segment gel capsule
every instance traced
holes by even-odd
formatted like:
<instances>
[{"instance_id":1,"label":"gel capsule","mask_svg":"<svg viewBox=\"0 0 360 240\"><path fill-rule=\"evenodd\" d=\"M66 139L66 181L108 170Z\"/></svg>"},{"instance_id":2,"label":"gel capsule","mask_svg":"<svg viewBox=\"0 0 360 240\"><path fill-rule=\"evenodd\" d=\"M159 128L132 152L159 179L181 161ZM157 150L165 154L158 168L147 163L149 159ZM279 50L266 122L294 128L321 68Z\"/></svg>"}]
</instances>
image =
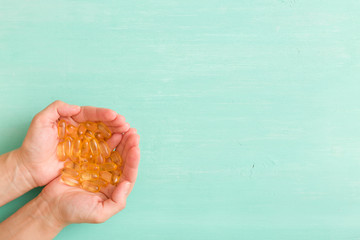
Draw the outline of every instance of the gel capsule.
<instances>
[{"instance_id":1,"label":"gel capsule","mask_svg":"<svg viewBox=\"0 0 360 240\"><path fill-rule=\"evenodd\" d=\"M87 191L92 192L98 192L100 189L100 187L94 183L89 181L85 181L81 183L82 188Z\"/></svg>"},{"instance_id":2,"label":"gel capsule","mask_svg":"<svg viewBox=\"0 0 360 240\"><path fill-rule=\"evenodd\" d=\"M111 162L107 162L103 164L101 164L100 169L103 171L114 171L117 167L117 165L115 163Z\"/></svg>"},{"instance_id":3,"label":"gel capsule","mask_svg":"<svg viewBox=\"0 0 360 240\"><path fill-rule=\"evenodd\" d=\"M80 154L81 150L81 146L82 142L81 139L75 139L73 142L73 146L71 151L71 155L74 157L78 157Z\"/></svg>"},{"instance_id":4,"label":"gel capsule","mask_svg":"<svg viewBox=\"0 0 360 240\"><path fill-rule=\"evenodd\" d=\"M107 139L111 137L111 131L109 129L104 123L100 122L99 121L98 126L99 132L103 135L105 139Z\"/></svg>"},{"instance_id":5,"label":"gel capsule","mask_svg":"<svg viewBox=\"0 0 360 240\"><path fill-rule=\"evenodd\" d=\"M86 130L86 128L84 124L80 124L78 128L78 135L80 136L84 134L85 134Z\"/></svg>"},{"instance_id":6,"label":"gel capsule","mask_svg":"<svg viewBox=\"0 0 360 240\"><path fill-rule=\"evenodd\" d=\"M60 139L64 139L66 135L66 122L64 120L60 120L58 123L58 135Z\"/></svg>"},{"instance_id":7,"label":"gel capsule","mask_svg":"<svg viewBox=\"0 0 360 240\"><path fill-rule=\"evenodd\" d=\"M70 177L66 175L62 175L61 177L61 181L70 186L79 186L80 182L76 179Z\"/></svg>"},{"instance_id":8,"label":"gel capsule","mask_svg":"<svg viewBox=\"0 0 360 240\"><path fill-rule=\"evenodd\" d=\"M106 158L108 158L110 155L111 151L108 145L105 141L99 141L99 148L101 155L102 155Z\"/></svg>"},{"instance_id":9,"label":"gel capsule","mask_svg":"<svg viewBox=\"0 0 360 240\"><path fill-rule=\"evenodd\" d=\"M104 138L104 136L99 132L97 132L94 134L97 139L99 140L103 140Z\"/></svg>"},{"instance_id":10,"label":"gel capsule","mask_svg":"<svg viewBox=\"0 0 360 240\"><path fill-rule=\"evenodd\" d=\"M69 136L75 138L77 137L77 128L74 126L70 124L66 126L66 132L67 136Z\"/></svg>"},{"instance_id":11,"label":"gel capsule","mask_svg":"<svg viewBox=\"0 0 360 240\"><path fill-rule=\"evenodd\" d=\"M99 179L91 180L91 181L96 184L100 186L100 187L104 187L109 183L104 180L100 178L97 178Z\"/></svg>"},{"instance_id":12,"label":"gel capsule","mask_svg":"<svg viewBox=\"0 0 360 240\"><path fill-rule=\"evenodd\" d=\"M79 177L79 171L78 173L75 169L69 168L64 168L62 172L63 172L63 175L66 175L75 179L78 179Z\"/></svg>"},{"instance_id":13,"label":"gel capsule","mask_svg":"<svg viewBox=\"0 0 360 240\"><path fill-rule=\"evenodd\" d=\"M99 165L94 163L84 163L81 165L81 169L84 171L99 171Z\"/></svg>"},{"instance_id":14,"label":"gel capsule","mask_svg":"<svg viewBox=\"0 0 360 240\"><path fill-rule=\"evenodd\" d=\"M89 142L85 140L83 142L82 140L81 151L80 157L87 158L89 155L90 150L89 146Z\"/></svg>"},{"instance_id":15,"label":"gel capsule","mask_svg":"<svg viewBox=\"0 0 360 240\"><path fill-rule=\"evenodd\" d=\"M113 185L117 185L120 181L120 176L116 175L113 175L112 179L112 183Z\"/></svg>"},{"instance_id":16,"label":"gel capsule","mask_svg":"<svg viewBox=\"0 0 360 240\"><path fill-rule=\"evenodd\" d=\"M107 182L110 183L112 179L112 174L109 172L105 171L101 171L100 173L100 177Z\"/></svg>"},{"instance_id":17,"label":"gel capsule","mask_svg":"<svg viewBox=\"0 0 360 240\"><path fill-rule=\"evenodd\" d=\"M89 130L93 132L96 132L97 130L97 124L94 122L85 122L85 127Z\"/></svg>"},{"instance_id":18,"label":"gel capsule","mask_svg":"<svg viewBox=\"0 0 360 240\"><path fill-rule=\"evenodd\" d=\"M99 153L99 145L98 141L94 138L92 139L91 139L89 144L90 146L90 150L93 155L93 156L97 156Z\"/></svg>"},{"instance_id":19,"label":"gel capsule","mask_svg":"<svg viewBox=\"0 0 360 240\"><path fill-rule=\"evenodd\" d=\"M99 173L97 172L83 172L81 175L81 181L92 180L98 179L99 177Z\"/></svg>"},{"instance_id":20,"label":"gel capsule","mask_svg":"<svg viewBox=\"0 0 360 240\"><path fill-rule=\"evenodd\" d=\"M123 162L121 155L116 151L112 151L110 156L112 161L116 163L116 164L121 166Z\"/></svg>"},{"instance_id":21,"label":"gel capsule","mask_svg":"<svg viewBox=\"0 0 360 240\"><path fill-rule=\"evenodd\" d=\"M84 135L85 138L89 141L94 138L95 138L94 134L92 134L94 133L88 130L87 129Z\"/></svg>"},{"instance_id":22,"label":"gel capsule","mask_svg":"<svg viewBox=\"0 0 360 240\"><path fill-rule=\"evenodd\" d=\"M74 168L75 166L74 162L70 161L66 161L64 164L64 168Z\"/></svg>"},{"instance_id":23,"label":"gel capsule","mask_svg":"<svg viewBox=\"0 0 360 240\"><path fill-rule=\"evenodd\" d=\"M57 149L57 156L60 161L65 161L66 159L66 155L64 147L64 142L62 142L58 144Z\"/></svg>"},{"instance_id":24,"label":"gel capsule","mask_svg":"<svg viewBox=\"0 0 360 240\"><path fill-rule=\"evenodd\" d=\"M64 144L63 142L64 146L65 154L69 157L71 157L71 151L73 139L71 137L67 137L64 142Z\"/></svg>"}]
</instances>

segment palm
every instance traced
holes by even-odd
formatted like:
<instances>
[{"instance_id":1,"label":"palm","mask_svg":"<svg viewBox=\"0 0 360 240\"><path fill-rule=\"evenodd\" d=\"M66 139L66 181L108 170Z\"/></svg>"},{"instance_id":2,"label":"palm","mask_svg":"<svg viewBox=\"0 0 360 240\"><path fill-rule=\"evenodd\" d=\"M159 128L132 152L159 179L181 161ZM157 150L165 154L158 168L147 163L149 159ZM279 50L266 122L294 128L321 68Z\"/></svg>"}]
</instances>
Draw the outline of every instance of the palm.
<instances>
[{"instance_id":1,"label":"palm","mask_svg":"<svg viewBox=\"0 0 360 240\"><path fill-rule=\"evenodd\" d=\"M76 125L80 122L89 121L102 121L107 124L114 134L108 141L109 146L113 148L117 145L121 138L123 132L125 132L129 129L129 125L125 122L125 118L109 109L90 107L86 106L81 108L80 112L75 115L65 116L58 114L59 110L58 110L48 118L43 112L50 111L46 109L39 113L32 122L23 144L21 148L22 150L24 162L34 179L37 185L41 186L46 184L57 176L58 176L60 170L63 166L63 162L58 161L56 154L56 148L58 143L57 122L58 118L63 118L72 124Z\"/></svg>"},{"instance_id":2,"label":"palm","mask_svg":"<svg viewBox=\"0 0 360 240\"><path fill-rule=\"evenodd\" d=\"M68 186L62 183L58 177L43 189L43 196L49 199L49 201L58 203L54 208L62 219L68 222L98 222L108 218L114 214L110 211L109 213L109 206L114 206L110 208L111 209L115 208L115 212L122 209L116 209L118 204L114 204L115 194L123 185L123 183L127 182L131 184L131 189L136 179L137 172L137 168L140 157L138 145L139 143L139 137L136 133L136 129L130 129L121 139L116 149L120 154L124 160L123 173L120 182L117 187L110 185L100 191L102 192L94 193L88 192L82 189Z\"/></svg>"}]
</instances>

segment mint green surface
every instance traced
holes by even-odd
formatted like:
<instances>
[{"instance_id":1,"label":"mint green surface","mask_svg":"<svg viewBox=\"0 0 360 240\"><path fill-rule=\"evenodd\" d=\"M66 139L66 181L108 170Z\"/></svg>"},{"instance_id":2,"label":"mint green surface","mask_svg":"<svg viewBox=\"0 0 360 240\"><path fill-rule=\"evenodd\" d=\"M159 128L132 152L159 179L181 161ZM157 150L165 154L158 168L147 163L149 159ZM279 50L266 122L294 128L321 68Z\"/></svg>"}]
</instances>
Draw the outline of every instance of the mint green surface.
<instances>
[{"instance_id":1,"label":"mint green surface","mask_svg":"<svg viewBox=\"0 0 360 240\"><path fill-rule=\"evenodd\" d=\"M33 115L56 99L79 105L91 105L111 108L124 115L141 136L141 163L137 184L128 200L126 209L103 224L77 224L65 228L56 239L313 239L360 239L360 2L356 0L305 1L295 0L227 0L89 1L28 1L0 0L0 154L20 146ZM42 190L37 189L0 208L0 219L2 221Z\"/></svg>"}]
</instances>

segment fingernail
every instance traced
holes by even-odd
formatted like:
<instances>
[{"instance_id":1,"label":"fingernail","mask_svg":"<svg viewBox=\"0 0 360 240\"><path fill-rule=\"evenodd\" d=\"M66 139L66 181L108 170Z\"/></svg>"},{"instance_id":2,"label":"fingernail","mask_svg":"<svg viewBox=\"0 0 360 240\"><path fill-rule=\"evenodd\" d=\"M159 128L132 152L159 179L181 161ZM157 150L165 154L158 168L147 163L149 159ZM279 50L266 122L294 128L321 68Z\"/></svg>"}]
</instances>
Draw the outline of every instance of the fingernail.
<instances>
[{"instance_id":1,"label":"fingernail","mask_svg":"<svg viewBox=\"0 0 360 240\"><path fill-rule=\"evenodd\" d=\"M122 193L123 195L127 195L129 193L131 184L129 183L131 182L127 182L127 181L123 183L123 187L122 190L123 188Z\"/></svg>"}]
</instances>

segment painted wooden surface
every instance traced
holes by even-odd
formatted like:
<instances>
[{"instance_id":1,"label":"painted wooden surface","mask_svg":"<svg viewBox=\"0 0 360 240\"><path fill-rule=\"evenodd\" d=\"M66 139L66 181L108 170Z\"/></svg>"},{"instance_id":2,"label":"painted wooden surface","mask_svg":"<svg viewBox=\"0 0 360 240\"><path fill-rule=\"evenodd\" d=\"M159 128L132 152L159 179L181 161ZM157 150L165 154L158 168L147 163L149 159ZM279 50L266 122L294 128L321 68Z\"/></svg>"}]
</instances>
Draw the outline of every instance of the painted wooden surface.
<instances>
[{"instance_id":1,"label":"painted wooden surface","mask_svg":"<svg viewBox=\"0 0 360 240\"><path fill-rule=\"evenodd\" d=\"M141 163L138 181L125 210L107 222L99 225L82 224L68 226L56 239L234 239L360 239L360 104L359 100L360 62L360 2L356 0L311 1L307 0L198 0L90 1L0 0L0 154L20 146L33 115L55 99L60 99L73 104L109 107L124 115L141 135ZM0 220L3 220L36 195L42 189L36 189L0 209Z\"/></svg>"}]
</instances>

